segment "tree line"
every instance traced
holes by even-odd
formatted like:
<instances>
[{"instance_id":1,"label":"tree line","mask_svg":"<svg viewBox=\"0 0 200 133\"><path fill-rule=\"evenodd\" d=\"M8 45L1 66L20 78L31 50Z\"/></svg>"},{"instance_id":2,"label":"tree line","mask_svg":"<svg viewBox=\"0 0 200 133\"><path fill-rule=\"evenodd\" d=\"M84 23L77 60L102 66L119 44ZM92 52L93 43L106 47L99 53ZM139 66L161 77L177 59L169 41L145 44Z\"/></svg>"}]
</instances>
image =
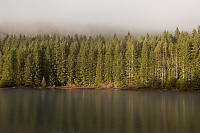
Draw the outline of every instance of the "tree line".
<instances>
[{"instance_id":1,"label":"tree line","mask_svg":"<svg viewBox=\"0 0 200 133\"><path fill-rule=\"evenodd\" d=\"M198 29L194 29L192 33L184 32L181 31L177 28L174 34L170 34L167 30L160 35L148 35L135 38L128 33L128 34L122 37L115 35L111 37L104 37L100 35L94 36L74 35L72 36L68 35L64 36L58 35L7 35L0 38L0 83L9 86L41 86L41 83L50 86L69 86L73 85L83 87L114 87L118 88L131 87L169 88L175 88L182 89L191 88L196 89L200 88L200 26Z\"/></svg>"}]
</instances>

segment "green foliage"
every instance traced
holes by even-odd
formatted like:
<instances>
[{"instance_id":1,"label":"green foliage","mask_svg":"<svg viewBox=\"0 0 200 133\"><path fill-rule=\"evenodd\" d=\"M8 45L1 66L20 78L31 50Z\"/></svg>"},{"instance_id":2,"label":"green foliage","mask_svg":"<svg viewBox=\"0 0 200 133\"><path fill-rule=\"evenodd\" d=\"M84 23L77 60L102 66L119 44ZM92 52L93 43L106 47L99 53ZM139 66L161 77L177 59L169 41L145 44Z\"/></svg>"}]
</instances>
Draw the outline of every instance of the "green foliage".
<instances>
[{"instance_id":1,"label":"green foliage","mask_svg":"<svg viewBox=\"0 0 200 133\"><path fill-rule=\"evenodd\" d=\"M104 64L103 56L104 54L104 49L102 44L102 40L99 40L97 45L98 47L97 61L96 72L95 83L99 88L100 86L101 85L103 81L103 78L104 74L103 76Z\"/></svg>"},{"instance_id":2,"label":"green foliage","mask_svg":"<svg viewBox=\"0 0 200 133\"><path fill-rule=\"evenodd\" d=\"M176 88L176 84L177 80L176 78L172 78L168 80L167 80L165 84L165 88L169 89L174 88Z\"/></svg>"},{"instance_id":3,"label":"green foliage","mask_svg":"<svg viewBox=\"0 0 200 133\"><path fill-rule=\"evenodd\" d=\"M47 84L44 76L43 76L41 84L42 87L45 88L47 87Z\"/></svg>"},{"instance_id":4,"label":"green foliage","mask_svg":"<svg viewBox=\"0 0 200 133\"><path fill-rule=\"evenodd\" d=\"M176 88L180 90L186 89L185 88L185 84L183 80L177 80L176 84Z\"/></svg>"},{"instance_id":5,"label":"green foliage","mask_svg":"<svg viewBox=\"0 0 200 133\"><path fill-rule=\"evenodd\" d=\"M0 88L9 87L13 86L14 85L12 81L6 80L0 80Z\"/></svg>"},{"instance_id":6,"label":"green foliage","mask_svg":"<svg viewBox=\"0 0 200 133\"><path fill-rule=\"evenodd\" d=\"M149 87L155 89L161 89L162 88L162 84L161 80L159 80L154 78L150 80L149 80L147 84L148 85L144 85L143 83L143 87Z\"/></svg>"},{"instance_id":7,"label":"green foliage","mask_svg":"<svg viewBox=\"0 0 200 133\"><path fill-rule=\"evenodd\" d=\"M141 60L140 69L139 76L140 74L140 79L144 85L147 85L149 72L149 50L147 42L148 43L147 41L149 40L145 40L143 44L142 50L141 53Z\"/></svg>"},{"instance_id":8,"label":"green foliage","mask_svg":"<svg viewBox=\"0 0 200 133\"><path fill-rule=\"evenodd\" d=\"M148 87L160 89L164 88L191 89L191 88L198 89L200 88L200 37L199 30L193 30L192 34L185 32L180 32L178 27L173 35L166 31L161 36L155 35L151 36L148 34L135 39L128 33L126 36L119 38L115 35L112 37L90 36L88 37L80 35L69 36L51 35L23 36L19 36L8 35L4 38L0 38L0 74L1 86L11 86L16 85L21 86L46 86L47 84L50 86L63 86L68 85L100 87L113 87L122 88L134 86L139 87Z\"/></svg>"},{"instance_id":9,"label":"green foliage","mask_svg":"<svg viewBox=\"0 0 200 133\"><path fill-rule=\"evenodd\" d=\"M7 87L7 82L5 80L1 80L0 83L0 88Z\"/></svg>"}]
</instances>

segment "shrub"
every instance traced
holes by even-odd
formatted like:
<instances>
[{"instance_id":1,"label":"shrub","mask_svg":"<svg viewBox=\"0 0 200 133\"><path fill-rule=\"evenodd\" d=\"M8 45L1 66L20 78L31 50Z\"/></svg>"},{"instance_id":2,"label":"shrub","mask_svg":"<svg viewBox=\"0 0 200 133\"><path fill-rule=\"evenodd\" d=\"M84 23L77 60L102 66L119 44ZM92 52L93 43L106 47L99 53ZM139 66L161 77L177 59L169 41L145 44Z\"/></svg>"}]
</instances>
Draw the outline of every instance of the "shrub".
<instances>
[{"instance_id":1,"label":"shrub","mask_svg":"<svg viewBox=\"0 0 200 133\"><path fill-rule=\"evenodd\" d=\"M46 88L47 85L44 77L43 78L41 84L42 87L45 88Z\"/></svg>"},{"instance_id":2,"label":"shrub","mask_svg":"<svg viewBox=\"0 0 200 133\"><path fill-rule=\"evenodd\" d=\"M176 78L172 78L168 80L167 80L165 84L165 88L172 89L170 88L175 88L176 86L177 79Z\"/></svg>"},{"instance_id":3,"label":"shrub","mask_svg":"<svg viewBox=\"0 0 200 133\"><path fill-rule=\"evenodd\" d=\"M160 89L161 87L161 80L153 79L149 81L147 87L150 87L154 89Z\"/></svg>"},{"instance_id":4,"label":"shrub","mask_svg":"<svg viewBox=\"0 0 200 133\"><path fill-rule=\"evenodd\" d=\"M26 81L25 82L24 86L29 87L33 86L32 85L32 79L31 78Z\"/></svg>"},{"instance_id":5,"label":"shrub","mask_svg":"<svg viewBox=\"0 0 200 133\"><path fill-rule=\"evenodd\" d=\"M195 79L191 81L191 85L193 89L200 89L200 79L198 78Z\"/></svg>"},{"instance_id":6,"label":"shrub","mask_svg":"<svg viewBox=\"0 0 200 133\"><path fill-rule=\"evenodd\" d=\"M10 87L13 86L13 82L12 82L8 80L1 80L0 83L0 88L6 87Z\"/></svg>"},{"instance_id":7,"label":"shrub","mask_svg":"<svg viewBox=\"0 0 200 133\"><path fill-rule=\"evenodd\" d=\"M184 80L179 80L181 79L177 80L176 84L176 88L181 90L185 89L185 85Z\"/></svg>"}]
</instances>

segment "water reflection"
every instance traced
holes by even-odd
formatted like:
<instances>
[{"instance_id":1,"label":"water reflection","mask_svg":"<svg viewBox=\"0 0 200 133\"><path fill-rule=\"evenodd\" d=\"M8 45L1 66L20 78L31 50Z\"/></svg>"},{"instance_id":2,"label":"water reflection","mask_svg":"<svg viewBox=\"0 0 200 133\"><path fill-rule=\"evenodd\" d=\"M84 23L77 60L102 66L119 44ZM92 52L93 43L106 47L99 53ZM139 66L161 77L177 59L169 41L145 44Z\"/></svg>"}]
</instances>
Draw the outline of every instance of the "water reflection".
<instances>
[{"instance_id":1,"label":"water reflection","mask_svg":"<svg viewBox=\"0 0 200 133\"><path fill-rule=\"evenodd\" d=\"M132 132L145 133L149 132L156 133L161 133L177 132L184 133L195 132L200 133L200 128L199 124L200 120L200 108L199 104L200 100L200 94L191 93L149 92L121 91L91 90L53 90L49 91L41 90L0 90L0 133L65 133L63 132L72 133L134 133Z\"/></svg>"}]
</instances>

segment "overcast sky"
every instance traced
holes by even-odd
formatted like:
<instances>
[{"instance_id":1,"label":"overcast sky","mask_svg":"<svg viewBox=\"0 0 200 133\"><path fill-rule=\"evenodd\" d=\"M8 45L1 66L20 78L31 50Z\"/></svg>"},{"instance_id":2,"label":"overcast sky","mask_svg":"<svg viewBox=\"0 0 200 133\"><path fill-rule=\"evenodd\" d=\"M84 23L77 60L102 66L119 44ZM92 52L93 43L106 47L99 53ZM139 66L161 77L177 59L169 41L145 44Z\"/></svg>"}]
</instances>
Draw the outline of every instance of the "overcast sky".
<instances>
[{"instance_id":1,"label":"overcast sky","mask_svg":"<svg viewBox=\"0 0 200 133\"><path fill-rule=\"evenodd\" d=\"M116 27L134 29L134 28L138 29L149 30L151 29L156 30L174 30L177 26L182 30L190 31L195 28L200 24L200 0L0 0L0 24L30 24L36 23L58 25L72 24L81 25L92 25Z\"/></svg>"}]
</instances>

